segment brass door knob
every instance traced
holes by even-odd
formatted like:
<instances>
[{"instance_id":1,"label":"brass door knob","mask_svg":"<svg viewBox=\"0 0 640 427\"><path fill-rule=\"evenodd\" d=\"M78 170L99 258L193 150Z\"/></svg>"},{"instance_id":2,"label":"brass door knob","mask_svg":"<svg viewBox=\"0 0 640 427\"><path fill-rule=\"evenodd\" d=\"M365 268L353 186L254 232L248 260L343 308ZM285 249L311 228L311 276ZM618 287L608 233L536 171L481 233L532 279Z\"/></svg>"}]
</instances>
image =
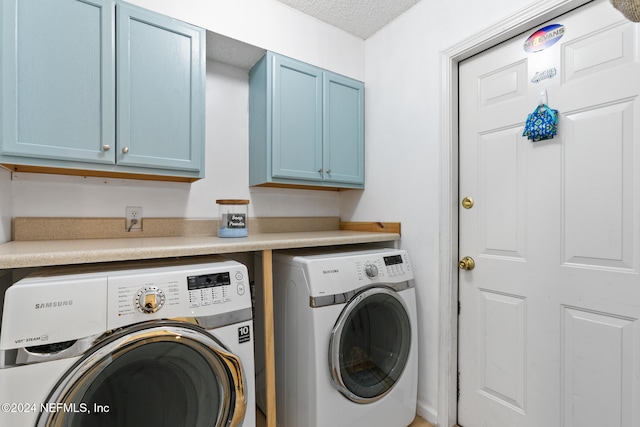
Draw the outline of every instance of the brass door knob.
<instances>
[{"instance_id":1,"label":"brass door knob","mask_svg":"<svg viewBox=\"0 0 640 427\"><path fill-rule=\"evenodd\" d=\"M465 257L459 261L459 268L463 270L473 270L475 266L475 262L473 258L466 256L468 257Z\"/></svg>"}]
</instances>

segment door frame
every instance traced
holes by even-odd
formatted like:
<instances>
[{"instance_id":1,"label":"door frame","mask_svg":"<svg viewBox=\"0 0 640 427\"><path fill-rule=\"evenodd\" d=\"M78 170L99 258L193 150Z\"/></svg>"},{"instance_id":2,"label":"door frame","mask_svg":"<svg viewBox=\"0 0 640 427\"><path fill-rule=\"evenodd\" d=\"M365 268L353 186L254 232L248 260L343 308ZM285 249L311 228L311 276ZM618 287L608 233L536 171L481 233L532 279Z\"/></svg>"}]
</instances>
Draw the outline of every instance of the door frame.
<instances>
[{"instance_id":1,"label":"door frame","mask_svg":"<svg viewBox=\"0 0 640 427\"><path fill-rule=\"evenodd\" d=\"M458 110L458 66L459 62L505 41L532 28L592 1L593 0L545 0L530 5L508 16L497 23L451 47L441 52L440 61L441 65L440 124L440 165L441 169L440 206L440 225L439 248L440 257L439 276L439 341L437 426L442 427L455 426L457 422L458 320L458 228L459 142L458 127L459 123Z\"/></svg>"}]
</instances>

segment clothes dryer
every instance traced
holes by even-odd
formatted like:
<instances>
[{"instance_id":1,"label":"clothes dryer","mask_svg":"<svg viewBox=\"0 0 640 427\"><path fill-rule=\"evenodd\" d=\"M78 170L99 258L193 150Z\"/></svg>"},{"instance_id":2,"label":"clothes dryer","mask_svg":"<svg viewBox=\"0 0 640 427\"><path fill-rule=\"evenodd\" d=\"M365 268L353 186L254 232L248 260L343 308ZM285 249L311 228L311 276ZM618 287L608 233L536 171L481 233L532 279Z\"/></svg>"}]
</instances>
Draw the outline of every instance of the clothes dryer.
<instances>
[{"instance_id":1,"label":"clothes dryer","mask_svg":"<svg viewBox=\"0 0 640 427\"><path fill-rule=\"evenodd\" d=\"M0 331L0 426L111 426L202 426L255 426L255 401L252 311L247 269L243 264L215 257L171 261L44 268L1 290L3 298Z\"/></svg>"},{"instance_id":2,"label":"clothes dryer","mask_svg":"<svg viewBox=\"0 0 640 427\"><path fill-rule=\"evenodd\" d=\"M273 269L277 423L279 427L349 427L356 426L379 427L407 427L415 418L417 397L418 358L416 302L412 268L406 250L372 248L364 250L360 248L348 250L338 248L273 253ZM258 405L264 409L266 399L264 383L261 327L257 327L256 347ZM256 294L259 299L261 275L259 267L256 271ZM263 318L256 307L256 320Z\"/></svg>"}]
</instances>

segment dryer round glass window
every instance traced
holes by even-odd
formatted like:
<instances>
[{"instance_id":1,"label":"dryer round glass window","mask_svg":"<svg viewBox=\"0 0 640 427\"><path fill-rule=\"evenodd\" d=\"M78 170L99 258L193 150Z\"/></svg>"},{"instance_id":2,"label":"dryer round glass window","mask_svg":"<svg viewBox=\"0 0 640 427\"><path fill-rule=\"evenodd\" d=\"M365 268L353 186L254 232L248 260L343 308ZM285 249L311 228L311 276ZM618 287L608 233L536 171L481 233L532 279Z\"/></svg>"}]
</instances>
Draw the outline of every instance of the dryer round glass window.
<instances>
[{"instance_id":1,"label":"dryer round glass window","mask_svg":"<svg viewBox=\"0 0 640 427\"><path fill-rule=\"evenodd\" d=\"M215 338L204 331L181 324L168 324L160 327L156 321L153 327L134 331L127 329L108 339L74 365L58 384L47 400L62 405L60 411L40 415L38 426L93 427L128 426L172 426L185 425L197 427L231 426L243 419L246 408L246 401L242 382L237 380L242 376L240 360L228 352Z\"/></svg>"},{"instance_id":2,"label":"dryer round glass window","mask_svg":"<svg viewBox=\"0 0 640 427\"><path fill-rule=\"evenodd\" d=\"M355 296L347 305L339 317L332 331L329 349L331 371L334 383L339 391L352 401L360 403L368 403L380 399L392 389L401 376L409 356L411 345L411 327L408 313L404 303L393 290L386 288L371 288Z\"/></svg>"}]
</instances>

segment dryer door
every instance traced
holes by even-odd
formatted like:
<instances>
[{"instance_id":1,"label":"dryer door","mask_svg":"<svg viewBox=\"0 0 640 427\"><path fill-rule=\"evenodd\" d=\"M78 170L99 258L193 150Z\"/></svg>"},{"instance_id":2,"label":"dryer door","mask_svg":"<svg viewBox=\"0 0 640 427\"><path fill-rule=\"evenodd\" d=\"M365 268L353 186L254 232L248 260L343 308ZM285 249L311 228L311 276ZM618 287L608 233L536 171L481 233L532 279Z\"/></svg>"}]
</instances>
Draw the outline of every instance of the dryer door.
<instances>
[{"instance_id":1,"label":"dryer door","mask_svg":"<svg viewBox=\"0 0 640 427\"><path fill-rule=\"evenodd\" d=\"M331 333L329 349L330 367L334 384L338 390L351 400L358 403L369 403L380 399L392 389L401 376L407 362L411 346L411 326L407 306L394 290L382 287L376 287L362 291L352 299L341 313Z\"/></svg>"},{"instance_id":2,"label":"dryer door","mask_svg":"<svg viewBox=\"0 0 640 427\"><path fill-rule=\"evenodd\" d=\"M103 340L70 368L47 399L50 410L41 413L37 426L93 427L132 426L196 426L201 427L240 426L246 410L245 386L240 359L227 351L217 339L198 326L180 322L161 321L136 325L122 330Z\"/></svg>"}]
</instances>

